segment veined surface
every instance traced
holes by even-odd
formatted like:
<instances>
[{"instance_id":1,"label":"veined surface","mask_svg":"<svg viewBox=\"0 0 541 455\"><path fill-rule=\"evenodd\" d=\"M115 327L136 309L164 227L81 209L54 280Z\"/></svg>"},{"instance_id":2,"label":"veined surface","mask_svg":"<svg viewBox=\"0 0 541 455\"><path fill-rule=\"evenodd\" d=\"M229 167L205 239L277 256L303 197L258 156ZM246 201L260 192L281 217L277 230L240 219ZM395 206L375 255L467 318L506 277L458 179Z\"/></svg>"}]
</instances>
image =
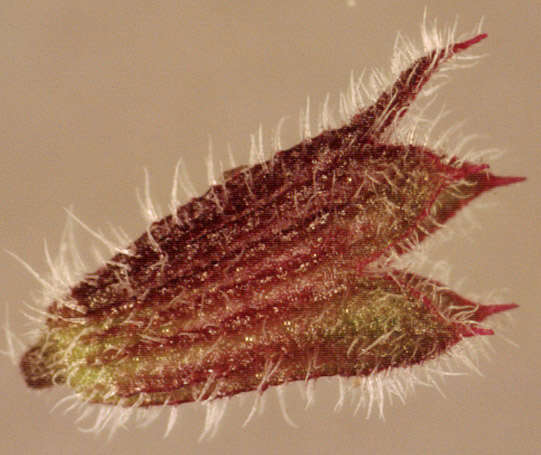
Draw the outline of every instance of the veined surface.
<instances>
[{"instance_id":1,"label":"veined surface","mask_svg":"<svg viewBox=\"0 0 541 455\"><path fill-rule=\"evenodd\" d=\"M83 217L85 220L89 221L88 217ZM93 226L97 224L93 223L88 223L90 224L94 225ZM364 64L364 60L363 58L363 62ZM475 72L474 70L473 72ZM454 108L454 105L453 106Z\"/></svg>"}]
</instances>

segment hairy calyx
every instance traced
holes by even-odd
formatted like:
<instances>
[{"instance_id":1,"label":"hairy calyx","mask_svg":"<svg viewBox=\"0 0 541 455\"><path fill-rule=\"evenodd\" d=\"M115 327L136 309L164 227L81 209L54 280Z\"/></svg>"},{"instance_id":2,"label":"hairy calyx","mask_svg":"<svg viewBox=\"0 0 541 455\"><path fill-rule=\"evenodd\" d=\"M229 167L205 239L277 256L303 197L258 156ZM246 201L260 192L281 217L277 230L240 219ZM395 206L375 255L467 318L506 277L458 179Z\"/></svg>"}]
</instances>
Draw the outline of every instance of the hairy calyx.
<instances>
[{"instance_id":1,"label":"hairy calyx","mask_svg":"<svg viewBox=\"0 0 541 455\"><path fill-rule=\"evenodd\" d=\"M487 190L523 180L515 177L496 177L488 171L488 166L458 160L423 146L389 143L388 138L430 77L447 60L485 37L481 35L434 51L414 61L372 105L359 110L346 126L326 131L287 150L279 151L267 162L226 172L224 181L150 226L148 231L48 307L48 317L41 338L22 358L21 367L28 386L37 388L66 383L87 400L98 403L145 406L222 398L248 391L263 391L270 386L327 376L362 377L395 368L411 367L444 354L466 337L492 334L480 324L486 317L517 305L480 305L460 297L441 284L391 266L375 267L386 259L406 253L439 228L461 208Z\"/></svg>"}]
</instances>

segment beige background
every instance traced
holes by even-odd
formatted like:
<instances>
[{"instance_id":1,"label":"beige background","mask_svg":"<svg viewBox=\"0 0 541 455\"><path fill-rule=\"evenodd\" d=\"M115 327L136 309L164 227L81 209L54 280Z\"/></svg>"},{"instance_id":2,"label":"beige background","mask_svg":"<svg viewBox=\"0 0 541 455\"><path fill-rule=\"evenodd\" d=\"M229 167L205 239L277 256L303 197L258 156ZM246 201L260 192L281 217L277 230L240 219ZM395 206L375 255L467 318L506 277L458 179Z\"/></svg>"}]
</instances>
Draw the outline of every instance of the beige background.
<instances>
[{"instance_id":1,"label":"beige background","mask_svg":"<svg viewBox=\"0 0 541 455\"><path fill-rule=\"evenodd\" d=\"M239 163L248 160L248 136L262 123L267 140L280 117L289 115L283 140L291 145L298 127L296 119L309 94L316 107L328 91L336 108L337 94L348 85L350 71L374 67L388 69L394 38L398 30L419 41L418 28L425 3L429 3L429 15L447 24L460 15L459 31L470 31L483 15L489 38L476 51L490 54L474 68L452 74L452 81L439 95L439 101L454 111L444 126L466 117L465 132L486 134L479 147L497 146L508 153L493 165L498 174L528 176L528 182L489 194L482 200L497 205L473 211L480 227L432 250L431 258L448 260L452 267L452 283L465 277L464 291L486 296L495 290L521 305L506 335L521 347L517 348L496 337L491 361L479 362L484 375L448 378L442 386L446 399L433 389L421 388L405 403L386 407L386 421L354 414L350 405L338 414L332 411L338 395L336 382L317 384L315 406L306 412L296 387L287 390L288 409L299 429L288 427L271 392L265 412L242 429L251 401L230 407L217 436L210 442L197 443L203 420L202 410L182 406L179 420L170 437L164 440L165 415L148 429L121 431L111 441L76 430L75 415L49 411L66 390L37 393L27 390L16 368L1 357L0 454L55 454L150 453L161 454L313 454L387 453L408 454L541 454L540 322L540 216L541 166L539 140L541 21L539 1L405 2L358 0L353 8L345 0L293 1L61 1L15 2L4 0L0 6L0 192L1 196L0 247L14 251L40 271L47 270L41 245L46 238L55 250L65 219L63 208L73 204L75 213L95 228L121 224L133 237L145 228L135 200L135 188L143 186L143 166L150 170L154 199L166 208L174 164L182 155L199 191L205 190L208 134L212 136L215 158L224 157L229 142ZM9 307L12 329L22 334L26 323L19 310L39 286L8 254L2 254L1 304ZM91 246L90 238L79 231L80 246Z\"/></svg>"}]
</instances>

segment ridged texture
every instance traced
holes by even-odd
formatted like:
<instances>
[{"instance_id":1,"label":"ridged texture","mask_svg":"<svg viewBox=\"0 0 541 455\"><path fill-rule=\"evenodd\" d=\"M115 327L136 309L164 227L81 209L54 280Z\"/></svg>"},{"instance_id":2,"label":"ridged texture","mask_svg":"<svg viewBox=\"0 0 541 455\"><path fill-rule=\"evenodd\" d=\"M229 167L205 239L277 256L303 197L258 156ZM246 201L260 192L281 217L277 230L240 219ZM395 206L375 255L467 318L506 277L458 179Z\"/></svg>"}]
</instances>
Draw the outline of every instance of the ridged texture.
<instances>
[{"instance_id":1,"label":"ridged texture","mask_svg":"<svg viewBox=\"0 0 541 455\"><path fill-rule=\"evenodd\" d=\"M387 143L391 132L439 65L486 36L480 35L461 43L451 44L416 60L372 105L355 114L347 126L325 131L252 167L242 167L226 172L224 184L212 186L205 194L178 208L176 212L152 224L147 232L49 306L46 327L39 342L22 357L21 368L29 386L37 388L66 383L90 402L143 406L178 403L224 397L299 380L307 380L325 376L365 376L392 368L407 367L438 357L465 337L493 333L478 324L491 314L513 308L515 304L483 306L464 299L434 281L390 267L375 266L384 260L409 251L482 192L523 179L497 177L489 173L486 166L446 157L423 146Z\"/></svg>"}]
</instances>

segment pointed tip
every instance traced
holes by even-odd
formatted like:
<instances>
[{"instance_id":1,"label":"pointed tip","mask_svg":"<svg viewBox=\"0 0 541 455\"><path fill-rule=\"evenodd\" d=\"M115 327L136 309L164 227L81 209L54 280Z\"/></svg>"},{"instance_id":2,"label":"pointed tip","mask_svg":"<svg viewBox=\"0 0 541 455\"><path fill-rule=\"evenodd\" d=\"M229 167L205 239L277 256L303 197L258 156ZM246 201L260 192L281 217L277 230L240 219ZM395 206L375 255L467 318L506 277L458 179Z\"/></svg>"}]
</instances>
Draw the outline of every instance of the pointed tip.
<instances>
[{"instance_id":1,"label":"pointed tip","mask_svg":"<svg viewBox=\"0 0 541 455\"><path fill-rule=\"evenodd\" d=\"M484 320L488 317L495 314L514 309L519 307L519 305L512 303L508 303L506 304L482 305L480 305L473 316L472 320L473 319L478 322L480 322Z\"/></svg>"},{"instance_id":2,"label":"pointed tip","mask_svg":"<svg viewBox=\"0 0 541 455\"><path fill-rule=\"evenodd\" d=\"M496 187L509 185L521 182L526 180L526 177L503 176L490 175L487 181L487 185L488 185L492 188Z\"/></svg>"},{"instance_id":3,"label":"pointed tip","mask_svg":"<svg viewBox=\"0 0 541 455\"><path fill-rule=\"evenodd\" d=\"M496 334L493 330L489 328L482 327L474 323L474 324L463 325L459 328L458 332L462 338L468 338L478 336L490 336Z\"/></svg>"},{"instance_id":4,"label":"pointed tip","mask_svg":"<svg viewBox=\"0 0 541 455\"><path fill-rule=\"evenodd\" d=\"M494 335L495 332L491 329L486 328L478 326L473 326L468 328L468 332L463 335L466 337L476 336L480 335L481 336Z\"/></svg>"},{"instance_id":5,"label":"pointed tip","mask_svg":"<svg viewBox=\"0 0 541 455\"><path fill-rule=\"evenodd\" d=\"M482 33L468 40L458 43L454 44L452 49L454 53L462 51L481 41L486 38L487 38L488 35L486 33Z\"/></svg>"},{"instance_id":6,"label":"pointed tip","mask_svg":"<svg viewBox=\"0 0 541 455\"><path fill-rule=\"evenodd\" d=\"M498 176L488 172L480 171L475 167L467 168L463 167L460 171L464 173L471 182L475 182L475 191L472 192L472 199L481 194L492 189L526 181L526 177L504 176Z\"/></svg>"},{"instance_id":7,"label":"pointed tip","mask_svg":"<svg viewBox=\"0 0 541 455\"><path fill-rule=\"evenodd\" d=\"M519 305L514 303L509 303L505 304L500 304L488 305L484 306L487 316L498 313L514 309L519 307Z\"/></svg>"}]
</instances>

